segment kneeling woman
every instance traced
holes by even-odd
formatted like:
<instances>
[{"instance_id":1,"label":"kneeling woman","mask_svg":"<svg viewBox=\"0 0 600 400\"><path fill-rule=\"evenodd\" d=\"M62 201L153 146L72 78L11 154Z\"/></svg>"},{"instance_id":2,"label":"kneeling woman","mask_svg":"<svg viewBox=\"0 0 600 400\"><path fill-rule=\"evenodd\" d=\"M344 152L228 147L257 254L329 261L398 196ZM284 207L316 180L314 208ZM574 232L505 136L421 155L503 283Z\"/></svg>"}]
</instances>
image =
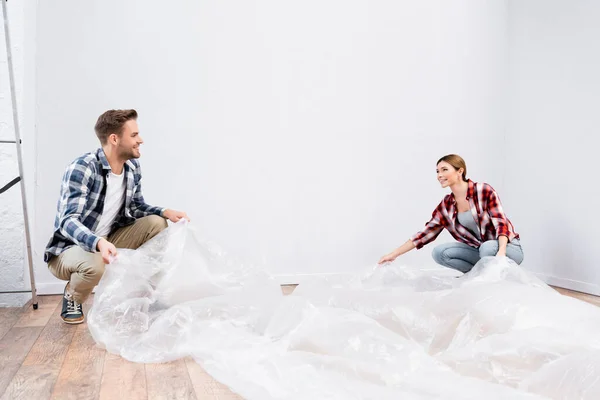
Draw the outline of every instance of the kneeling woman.
<instances>
[{"instance_id":1,"label":"kneeling woman","mask_svg":"<svg viewBox=\"0 0 600 400\"><path fill-rule=\"evenodd\" d=\"M415 248L420 248L436 239L445 227L458 242L438 245L433 251L433 258L437 263L466 273L484 256L505 256L520 264L523 260L523 253L519 240L519 235L515 232L512 224L504 213L499 197L490 184L474 182L466 178L466 163L460 156L452 154L442 157L437 164L437 174L438 180L443 188L450 187L452 193L447 195L433 212L431 220L426 224L425 229L418 233L397 249L381 258L379 264L392 261L401 255Z\"/></svg>"}]
</instances>

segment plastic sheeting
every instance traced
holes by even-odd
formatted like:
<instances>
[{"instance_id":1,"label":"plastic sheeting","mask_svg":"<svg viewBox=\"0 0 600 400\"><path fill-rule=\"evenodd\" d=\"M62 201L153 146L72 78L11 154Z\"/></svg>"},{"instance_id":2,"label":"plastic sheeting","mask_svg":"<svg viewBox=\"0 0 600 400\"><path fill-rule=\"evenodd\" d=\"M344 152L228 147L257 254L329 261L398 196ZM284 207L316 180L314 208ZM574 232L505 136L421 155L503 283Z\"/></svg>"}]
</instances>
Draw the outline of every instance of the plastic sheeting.
<instances>
[{"instance_id":1,"label":"plastic sheeting","mask_svg":"<svg viewBox=\"0 0 600 400\"><path fill-rule=\"evenodd\" d=\"M283 296L277 282L262 270L234 261L211 243L201 240L191 224L178 222L136 251L121 250L117 259L109 265L98 287L88 318L88 326L97 344L133 362L155 363L191 356L210 374L247 399L543 399L600 399L600 308L561 295L506 258L484 258L470 273L457 278L443 270L425 270L393 265L373 268L362 275L318 279L298 286L291 296Z\"/></svg>"}]
</instances>

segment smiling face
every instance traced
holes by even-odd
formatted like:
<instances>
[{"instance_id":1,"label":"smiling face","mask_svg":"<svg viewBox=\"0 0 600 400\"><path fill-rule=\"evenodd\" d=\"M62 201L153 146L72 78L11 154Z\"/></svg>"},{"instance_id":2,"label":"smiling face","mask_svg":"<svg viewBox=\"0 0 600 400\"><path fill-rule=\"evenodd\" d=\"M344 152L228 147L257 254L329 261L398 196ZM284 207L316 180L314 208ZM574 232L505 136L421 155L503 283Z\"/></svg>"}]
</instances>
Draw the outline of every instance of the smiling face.
<instances>
[{"instance_id":1,"label":"smiling face","mask_svg":"<svg viewBox=\"0 0 600 400\"><path fill-rule=\"evenodd\" d=\"M440 161L437 165L436 171L438 180L443 188L450 187L454 185L463 181L463 175L464 171L463 168L457 169L450 164L444 161Z\"/></svg>"},{"instance_id":2,"label":"smiling face","mask_svg":"<svg viewBox=\"0 0 600 400\"><path fill-rule=\"evenodd\" d=\"M139 134L139 128L136 120L132 119L126 122L123 126L123 129L120 135L116 134L110 135L109 140L116 148L118 157L123 160L136 159L141 156L140 149L140 145L144 142Z\"/></svg>"}]
</instances>

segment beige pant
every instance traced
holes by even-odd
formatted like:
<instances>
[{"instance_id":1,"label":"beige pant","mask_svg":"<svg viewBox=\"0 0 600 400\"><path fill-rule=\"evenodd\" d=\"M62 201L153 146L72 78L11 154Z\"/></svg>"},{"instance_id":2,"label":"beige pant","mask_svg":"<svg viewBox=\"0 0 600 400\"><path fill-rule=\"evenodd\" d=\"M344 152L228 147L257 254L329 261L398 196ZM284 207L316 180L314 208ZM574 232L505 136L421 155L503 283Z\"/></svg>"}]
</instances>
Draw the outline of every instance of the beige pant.
<instances>
[{"instance_id":1,"label":"beige pant","mask_svg":"<svg viewBox=\"0 0 600 400\"><path fill-rule=\"evenodd\" d=\"M68 290L77 302L83 303L100 280L104 272L105 266L100 253L92 253L84 250L78 246L72 246L58 256L51 259L48 264L49 269L58 279L69 281ZM108 241L112 243L118 248L136 249L159 233L167 227L166 219L155 215L139 218L134 224L116 230L107 237Z\"/></svg>"}]
</instances>

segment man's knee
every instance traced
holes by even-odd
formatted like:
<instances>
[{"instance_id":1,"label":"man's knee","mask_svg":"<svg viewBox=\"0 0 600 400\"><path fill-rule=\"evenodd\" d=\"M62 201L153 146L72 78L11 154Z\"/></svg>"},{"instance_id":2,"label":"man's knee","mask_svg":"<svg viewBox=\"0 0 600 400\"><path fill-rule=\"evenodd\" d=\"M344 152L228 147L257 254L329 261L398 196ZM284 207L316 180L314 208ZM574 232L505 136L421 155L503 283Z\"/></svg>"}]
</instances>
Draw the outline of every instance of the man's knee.
<instances>
[{"instance_id":1,"label":"man's knee","mask_svg":"<svg viewBox=\"0 0 600 400\"><path fill-rule=\"evenodd\" d=\"M59 255L52 257L48 264L50 272L59 279L69 281L73 273L93 277L97 276L101 277L104 271L104 262L100 253L95 253L89 252L77 246L72 246Z\"/></svg>"},{"instance_id":2,"label":"man's knee","mask_svg":"<svg viewBox=\"0 0 600 400\"><path fill-rule=\"evenodd\" d=\"M497 253L499 248L498 241L496 240L490 240L483 243L482 244L479 249L479 254L481 258L491 256L495 256Z\"/></svg>"},{"instance_id":3,"label":"man's knee","mask_svg":"<svg viewBox=\"0 0 600 400\"><path fill-rule=\"evenodd\" d=\"M148 230L151 231L156 231L156 233L158 233L167 228L168 224L166 219L157 215L152 215L147 217Z\"/></svg>"},{"instance_id":4,"label":"man's knee","mask_svg":"<svg viewBox=\"0 0 600 400\"><path fill-rule=\"evenodd\" d=\"M155 215L144 217L144 225L145 223L144 229L146 232L145 238L143 240L144 243L148 241L157 235L165 229L166 229L168 225L167 220L159 216Z\"/></svg>"},{"instance_id":5,"label":"man's knee","mask_svg":"<svg viewBox=\"0 0 600 400\"><path fill-rule=\"evenodd\" d=\"M77 272L81 277L84 280L96 286L104 274L105 269L105 265L101 257L99 260L92 262L87 262L83 263L77 268Z\"/></svg>"}]
</instances>

